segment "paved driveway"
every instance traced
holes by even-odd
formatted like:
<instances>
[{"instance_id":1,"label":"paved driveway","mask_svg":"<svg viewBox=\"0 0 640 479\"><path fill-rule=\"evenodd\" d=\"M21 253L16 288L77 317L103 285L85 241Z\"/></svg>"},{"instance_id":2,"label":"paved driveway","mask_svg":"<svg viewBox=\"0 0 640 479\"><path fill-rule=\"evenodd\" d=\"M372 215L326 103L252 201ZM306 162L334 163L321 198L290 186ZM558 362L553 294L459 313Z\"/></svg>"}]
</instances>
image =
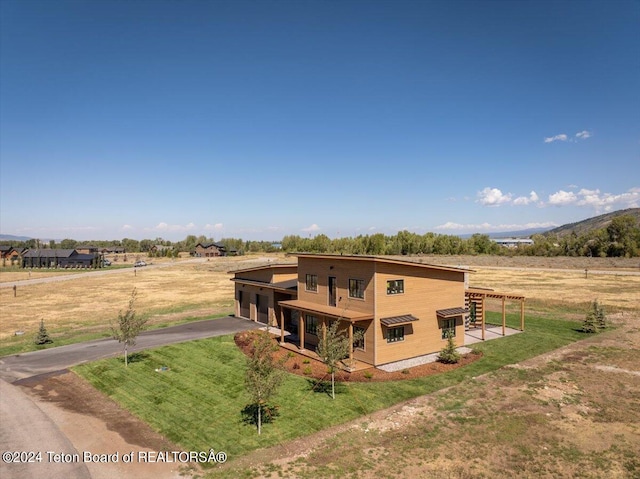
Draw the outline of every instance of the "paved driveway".
<instances>
[{"instance_id":1,"label":"paved driveway","mask_svg":"<svg viewBox=\"0 0 640 479\"><path fill-rule=\"evenodd\" d=\"M0 454L9 451L41 452L41 460L29 463L8 463L0 458L0 478L5 479L34 478L91 479L89 471L83 462L54 463L46 451L67 454L68 459L79 453L55 424L22 389L10 383L38 375L55 372L85 362L122 354L122 346L114 339L103 339L0 358ZM143 332L138 338L137 345L130 350L135 351L197 339L224 335L261 327L260 323L233 317L223 318L186 323L178 326Z\"/></svg>"},{"instance_id":2,"label":"paved driveway","mask_svg":"<svg viewBox=\"0 0 640 479\"><path fill-rule=\"evenodd\" d=\"M113 339L101 339L0 358L0 378L10 382L38 375L68 368L81 363L122 354L122 345ZM142 332L138 337L136 345L129 352L133 352L160 346L198 339L235 333L243 330L259 328L262 324L244 319L233 317L224 317L219 319L191 322L176 326Z\"/></svg>"}]
</instances>

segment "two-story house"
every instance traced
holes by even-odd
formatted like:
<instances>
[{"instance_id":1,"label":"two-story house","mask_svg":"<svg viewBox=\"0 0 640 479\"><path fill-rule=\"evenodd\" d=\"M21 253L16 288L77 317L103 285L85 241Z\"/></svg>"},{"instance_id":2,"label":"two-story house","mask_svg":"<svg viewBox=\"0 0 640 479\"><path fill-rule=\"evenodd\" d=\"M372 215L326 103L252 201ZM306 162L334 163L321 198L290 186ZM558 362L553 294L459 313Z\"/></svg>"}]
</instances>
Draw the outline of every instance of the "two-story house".
<instances>
[{"instance_id":1,"label":"two-story house","mask_svg":"<svg viewBox=\"0 0 640 479\"><path fill-rule=\"evenodd\" d=\"M324 327L332 321L340 321L342 329L352 338L357 330L362 333L362 339L353 345L350 358L375 366L439 351L444 347L449 332L457 345L464 345L464 316L469 312L465 307L465 275L470 271L462 268L429 265L415 262L372 256L319 254L297 254L298 265L274 265L236 271L233 279L236 284L236 315L256 320L280 327L284 338L284 329L294 334L300 349L316 346Z\"/></svg>"}]
</instances>

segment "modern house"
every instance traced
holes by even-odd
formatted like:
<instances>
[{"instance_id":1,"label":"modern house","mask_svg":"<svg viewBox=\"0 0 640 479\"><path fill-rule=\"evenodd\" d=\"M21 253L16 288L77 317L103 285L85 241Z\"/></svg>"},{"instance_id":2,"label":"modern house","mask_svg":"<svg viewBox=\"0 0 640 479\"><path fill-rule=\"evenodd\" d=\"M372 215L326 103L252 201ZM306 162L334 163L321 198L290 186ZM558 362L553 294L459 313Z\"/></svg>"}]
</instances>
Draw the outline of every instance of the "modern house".
<instances>
[{"instance_id":1,"label":"modern house","mask_svg":"<svg viewBox=\"0 0 640 479\"><path fill-rule=\"evenodd\" d=\"M22 254L22 268L97 268L102 266L99 253L85 254L79 253L73 249L31 249Z\"/></svg>"},{"instance_id":2,"label":"modern house","mask_svg":"<svg viewBox=\"0 0 640 479\"><path fill-rule=\"evenodd\" d=\"M466 285L468 269L463 268L431 265L386 257L349 255L313 254L296 254L297 264L277 264L234 271L236 315L278 327L281 331L281 344L285 341L284 331L288 331L300 350L317 345L325 327L332 321L340 321L342 330L352 338L357 330L363 338L353 345L349 358L375 366L440 351L445 346L448 334L452 335L457 346L464 345L465 321L469 315L469 304L473 304L474 320L484 328L484 297L506 297L490 290L474 290L473 298L468 297Z\"/></svg>"},{"instance_id":3,"label":"modern house","mask_svg":"<svg viewBox=\"0 0 640 479\"><path fill-rule=\"evenodd\" d=\"M226 250L224 245L217 243L213 242L211 243L198 243L195 248L194 256L199 257L211 257L226 256Z\"/></svg>"}]
</instances>

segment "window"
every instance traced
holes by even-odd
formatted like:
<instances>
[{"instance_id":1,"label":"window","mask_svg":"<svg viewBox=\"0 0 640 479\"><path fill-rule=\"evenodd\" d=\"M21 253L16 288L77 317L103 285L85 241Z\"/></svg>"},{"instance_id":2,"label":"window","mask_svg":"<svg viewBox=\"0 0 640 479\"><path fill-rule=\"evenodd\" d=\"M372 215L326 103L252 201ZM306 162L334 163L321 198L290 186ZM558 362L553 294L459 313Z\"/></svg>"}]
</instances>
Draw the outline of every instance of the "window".
<instances>
[{"instance_id":1,"label":"window","mask_svg":"<svg viewBox=\"0 0 640 479\"><path fill-rule=\"evenodd\" d=\"M310 315L305 315L305 332L310 334L317 335L318 327L318 321L317 317Z\"/></svg>"},{"instance_id":2,"label":"window","mask_svg":"<svg viewBox=\"0 0 640 479\"><path fill-rule=\"evenodd\" d=\"M317 275L313 274L306 274L306 290L308 291L312 291L317 292L318 280L318 279Z\"/></svg>"},{"instance_id":3,"label":"window","mask_svg":"<svg viewBox=\"0 0 640 479\"><path fill-rule=\"evenodd\" d=\"M388 280L387 283L387 294L397 294L404 293L404 282L403 278L398 280Z\"/></svg>"},{"instance_id":4,"label":"window","mask_svg":"<svg viewBox=\"0 0 640 479\"><path fill-rule=\"evenodd\" d=\"M444 319L443 322L442 335L442 339L447 339L447 334L450 333L451 337L455 337L456 333L455 328L455 318L451 318L449 319Z\"/></svg>"},{"instance_id":5,"label":"window","mask_svg":"<svg viewBox=\"0 0 640 479\"><path fill-rule=\"evenodd\" d=\"M353 329L354 337L355 339L353 344L354 348L364 350L365 348L365 341L364 337L365 333L365 328L354 326ZM360 338L357 338L359 334Z\"/></svg>"},{"instance_id":6,"label":"window","mask_svg":"<svg viewBox=\"0 0 640 479\"><path fill-rule=\"evenodd\" d=\"M353 298L357 298L364 299L364 280L353 279L349 279L349 297Z\"/></svg>"},{"instance_id":7,"label":"window","mask_svg":"<svg viewBox=\"0 0 640 479\"><path fill-rule=\"evenodd\" d=\"M404 341L404 326L400 327L390 328L388 330L387 337L387 341L388 343L400 341Z\"/></svg>"}]
</instances>

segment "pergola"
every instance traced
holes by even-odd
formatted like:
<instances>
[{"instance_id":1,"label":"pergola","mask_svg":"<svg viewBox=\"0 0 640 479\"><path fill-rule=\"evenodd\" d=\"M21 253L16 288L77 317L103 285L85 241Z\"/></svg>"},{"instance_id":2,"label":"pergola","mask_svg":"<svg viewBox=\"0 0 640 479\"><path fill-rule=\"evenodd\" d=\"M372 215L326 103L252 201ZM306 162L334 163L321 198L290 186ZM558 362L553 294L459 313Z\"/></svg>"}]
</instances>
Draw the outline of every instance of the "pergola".
<instances>
[{"instance_id":1,"label":"pergola","mask_svg":"<svg viewBox=\"0 0 640 479\"><path fill-rule=\"evenodd\" d=\"M494 292L494 290L482 288L468 288L465 292L466 299L469 304L473 302L480 305L481 322L482 330L482 340L485 340L485 301L487 298L496 299L500 299L502 302L502 335L506 336L506 300L515 300L520 301L520 330L524 332L524 308L525 296L503 293Z\"/></svg>"}]
</instances>

